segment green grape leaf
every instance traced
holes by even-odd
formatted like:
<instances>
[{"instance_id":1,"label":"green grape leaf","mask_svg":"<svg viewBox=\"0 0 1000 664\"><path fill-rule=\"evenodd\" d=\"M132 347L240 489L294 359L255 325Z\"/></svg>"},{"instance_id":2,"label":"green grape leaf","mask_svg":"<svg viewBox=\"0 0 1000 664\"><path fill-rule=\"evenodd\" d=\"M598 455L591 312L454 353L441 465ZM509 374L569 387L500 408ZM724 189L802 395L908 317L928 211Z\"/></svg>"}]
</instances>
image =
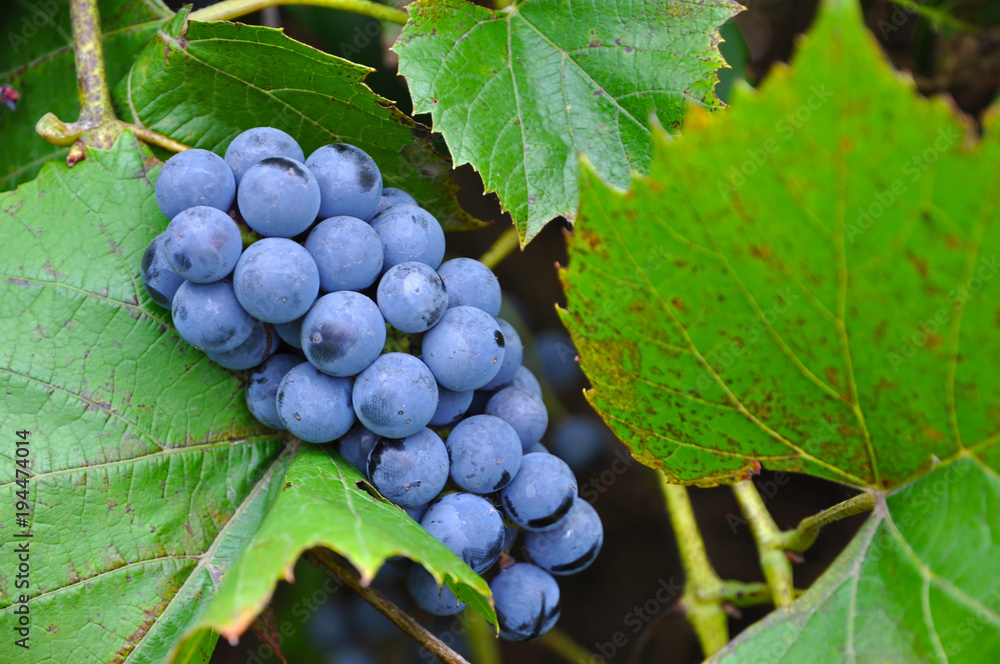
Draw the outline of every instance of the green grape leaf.
<instances>
[{"instance_id":1,"label":"green grape leaf","mask_svg":"<svg viewBox=\"0 0 1000 664\"><path fill-rule=\"evenodd\" d=\"M938 463L967 453L998 469L997 442L1000 437L1000 381L994 368L1000 353L1000 235L997 231L1000 137L991 123L980 141L944 99L925 100L886 63L852 0L829 0L788 67L776 67L758 93L735 90L739 100L723 115L692 108L682 136L671 141L660 135L650 176L637 178L628 194L615 190L591 168L583 175L581 217L569 245L569 269L562 272L569 310L562 312L593 388L587 398L642 461L681 483L712 484L744 477L758 462L771 469L802 472L875 491L898 486L930 471Z\"/></svg>"},{"instance_id":2,"label":"green grape leaf","mask_svg":"<svg viewBox=\"0 0 1000 664\"><path fill-rule=\"evenodd\" d=\"M393 49L399 54L399 70L407 79L416 113L431 113L435 129L445 138L457 166L468 162L482 174L488 191L498 192L503 208L510 212L525 244L556 216L576 219L579 195L579 155L585 155L602 178L619 187L628 187L634 169L646 173L650 166L652 125L658 122L669 130L677 128L689 102L712 109L721 106L714 92L716 70L727 65L718 51L719 26L736 13L740 6L731 0L590 3L582 0L528 0L494 11L463 0L420 0L408 6L410 19Z\"/></svg>"},{"instance_id":3,"label":"green grape leaf","mask_svg":"<svg viewBox=\"0 0 1000 664\"><path fill-rule=\"evenodd\" d=\"M272 126L286 131L298 140L307 156L318 147L335 142L348 142L365 150L380 166L385 186L404 188L439 219L446 231L480 226L462 210L456 199L450 161L432 147L429 130L391 106L391 102L373 93L362 81L371 69L317 50L287 37L280 30L225 22L207 23L188 21L184 9L158 31L115 90L115 100L120 116L193 146L222 153L234 136L253 126Z\"/></svg>"},{"instance_id":4,"label":"green grape leaf","mask_svg":"<svg viewBox=\"0 0 1000 664\"><path fill-rule=\"evenodd\" d=\"M49 163L36 180L0 196L0 218L7 244L0 260L0 393L4 394L0 428L7 433L0 468L0 491L4 506L0 560L15 560L17 546L29 542L30 568L27 588L20 588L8 565L0 579L0 623L13 627L23 605L31 612L30 650L14 646L9 629L2 649L4 662L160 663L181 633L197 616L261 522L278 493L290 457L275 434L256 422L246 409L241 381L181 341L171 326L169 314L149 300L138 275L144 248L167 225L154 200L152 156L126 133L110 151L91 151L88 159L74 168ZM15 431L29 431L28 456L15 456ZM11 509L20 499L28 502L27 516L17 516ZM204 648L191 662L208 661ZM15 537L28 529L31 538Z\"/></svg>"},{"instance_id":5,"label":"green grape leaf","mask_svg":"<svg viewBox=\"0 0 1000 664\"><path fill-rule=\"evenodd\" d=\"M879 501L873 514L836 561L801 598L740 634L735 640L710 659L709 664L741 664L764 661L768 664L866 662L994 663L1000 660L1000 531L1000 524L994 516L1000 511L1000 480L995 471L966 456L936 469Z\"/></svg>"},{"instance_id":6,"label":"green grape leaf","mask_svg":"<svg viewBox=\"0 0 1000 664\"><path fill-rule=\"evenodd\" d=\"M291 466L285 480L285 488L240 560L230 571L214 600L186 638L196 638L210 629L232 638L241 634L267 604L279 579L291 581L294 564L302 552L317 546L328 548L347 557L358 570L364 583L370 581L386 559L396 555L406 556L424 565L440 583L445 579L459 597L496 625L491 593L485 581L399 508L382 498L375 498L360 487L368 482L349 462L316 446L305 446Z\"/></svg>"},{"instance_id":7,"label":"green grape leaf","mask_svg":"<svg viewBox=\"0 0 1000 664\"><path fill-rule=\"evenodd\" d=\"M51 145L35 132L35 124L45 113L51 111L65 122L76 121L78 113L77 88L68 3L64 0L26 0L17 2L5 2L0 9L0 22L5 28L4 38L0 40L0 82L12 85L21 95L16 112L0 108L0 190L11 189L34 178L46 161L64 159L68 149ZM99 10L102 18L103 44L108 80L112 85L128 72L132 62L163 20L173 13L159 0L99 0Z\"/></svg>"}]
</instances>

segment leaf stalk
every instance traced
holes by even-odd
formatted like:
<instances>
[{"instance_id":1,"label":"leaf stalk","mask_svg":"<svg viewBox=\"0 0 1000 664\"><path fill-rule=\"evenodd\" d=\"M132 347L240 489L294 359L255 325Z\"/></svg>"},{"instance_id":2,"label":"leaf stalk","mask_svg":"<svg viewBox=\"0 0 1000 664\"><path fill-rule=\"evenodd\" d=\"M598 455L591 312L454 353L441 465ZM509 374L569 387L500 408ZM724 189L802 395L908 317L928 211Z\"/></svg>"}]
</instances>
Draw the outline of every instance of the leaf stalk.
<instances>
[{"instance_id":1,"label":"leaf stalk","mask_svg":"<svg viewBox=\"0 0 1000 664\"><path fill-rule=\"evenodd\" d=\"M751 528L766 581L771 591L772 598L776 607L789 606L794 600L794 591L791 562L785 553L782 534L767 509L752 480L744 480L732 485L732 489Z\"/></svg>"},{"instance_id":2,"label":"leaf stalk","mask_svg":"<svg viewBox=\"0 0 1000 664\"><path fill-rule=\"evenodd\" d=\"M865 492L839 503L817 514L803 519L794 530L785 531L780 534L779 541L780 545L784 550L801 553L808 549L815 541L821 529L825 526L842 519L873 510L876 503L875 494Z\"/></svg>"},{"instance_id":3,"label":"leaf stalk","mask_svg":"<svg viewBox=\"0 0 1000 664\"><path fill-rule=\"evenodd\" d=\"M478 260L492 270L516 248L520 246L520 241L518 231L515 225L510 225L512 226L502 233Z\"/></svg>"},{"instance_id":4,"label":"leaf stalk","mask_svg":"<svg viewBox=\"0 0 1000 664\"><path fill-rule=\"evenodd\" d=\"M360 578L356 571L329 550L316 547L305 554L311 561L328 569L363 598L437 658L446 664L470 664L467 660L450 648L421 625L417 621L374 588L362 585Z\"/></svg>"},{"instance_id":5,"label":"leaf stalk","mask_svg":"<svg viewBox=\"0 0 1000 664\"><path fill-rule=\"evenodd\" d=\"M717 574L708 559L704 544L693 510L687 488L681 485L671 484L662 472L660 476L661 485L686 577L685 588L680 600L685 616L694 629L706 658L720 649L729 641L727 615L723 607L724 583Z\"/></svg>"},{"instance_id":6,"label":"leaf stalk","mask_svg":"<svg viewBox=\"0 0 1000 664\"><path fill-rule=\"evenodd\" d=\"M408 19L408 14L402 10L367 0L224 0L211 6L192 12L189 16L190 20L207 22L233 19L262 9L292 4L317 6L351 12L394 24L404 25Z\"/></svg>"}]
</instances>

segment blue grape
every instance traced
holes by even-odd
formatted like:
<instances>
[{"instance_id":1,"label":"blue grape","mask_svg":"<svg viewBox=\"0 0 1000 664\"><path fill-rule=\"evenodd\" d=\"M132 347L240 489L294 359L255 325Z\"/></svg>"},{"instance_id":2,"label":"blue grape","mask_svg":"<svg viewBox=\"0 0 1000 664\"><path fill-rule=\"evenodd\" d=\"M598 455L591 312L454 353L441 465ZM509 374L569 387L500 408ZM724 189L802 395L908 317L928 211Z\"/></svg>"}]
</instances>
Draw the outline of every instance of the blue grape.
<instances>
[{"instance_id":1,"label":"blue grape","mask_svg":"<svg viewBox=\"0 0 1000 664\"><path fill-rule=\"evenodd\" d=\"M322 198L319 214L322 218L344 215L366 220L372 217L381 198L382 186L382 176L375 162L363 150L351 145L340 143L322 147L313 152L306 161L306 165L314 174L319 184Z\"/></svg>"},{"instance_id":2,"label":"blue grape","mask_svg":"<svg viewBox=\"0 0 1000 664\"><path fill-rule=\"evenodd\" d=\"M438 387L431 372L424 363L414 356L402 353L385 353L356 377L353 395L354 405L358 418L369 430L389 438L404 438L418 432L428 424L436 411L438 396Z\"/></svg>"},{"instance_id":3,"label":"blue grape","mask_svg":"<svg viewBox=\"0 0 1000 664\"><path fill-rule=\"evenodd\" d=\"M404 511L415 521L419 523L428 508L430 504L429 502L424 504L413 507L404 508Z\"/></svg>"},{"instance_id":4,"label":"blue grape","mask_svg":"<svg viewBox=\"0 0 1000 664\"><path fill-rule=\"evenodd\" d=\"M407 588L415 603L423 610L433 615L440 616L446 616L455 614L465 608L465 604L459 601L448 586L440 586L430 573L424 567L414 564L410 571L407 580Z\"/></svg>"},{"instance_id":5,"label":"blue grape","mask_svg":"<svg viewBox=\"0 0 1000 664\"><path fill-rule=\"evenodd\" d=\"M538 353L540 357L544 375L556 389L571 389L583 381L584 375L575 359L577 352L570 338L565 332L554 330L538 333L535 338Z\"/></svg>"},{"instance_id":6,"label":"blue grape","mask_svg":"<svg viewBox=\"0 0 1000 664\"><path fill-rule=\"evenodd\" d=\"M405 204L389 206L369 221L378 234L382 242L384 251L383 272L400 263L412 261L424 263L436 270L441 264L445 249L445 240L444 233L438 221L427 211L417 206Z\"/></svg>"},{"instance_id":7,"label":"blue grape","mask_svg":"<svg viewBox=\"0 0 1000 664\"><path fill-rule=\"evenodd\" d=\"M508 386L524 389L534 394L540 398L543 396L541 385L533 373L527 368L522 365L515 373L514 377Z\"/></svg>"},{"instance_id":8,"label":"blue grape","mask_svg":"<svg viewBox=\"0 0 1000 664\"><path fill-rule=\"evenodd\" d=\"M490 584L493 595L501 638L514 641L527 641L537 638L551 629L560 618L560 592L558 584L551 574L533 564L517 563L499 572Z\"/></svg>"},{"instance_id":9,"label":"blue grape","mask_svg":"<svg viewBox=\"0 0 1000 664\"><path fill-rule=\"evenodd\" d=\"M383 259L383 249L380 237L369 224L357 218L346 216L337 216L321 221L310 233L304 245L316 261L322 289L328 292L347 290L362 290L373 284L382 271Z\"/></svg>"},{"instance_id":10,"label":"blue grape","mask_svg":"<svg viewBox=\"0 0 1000 664\"><path fill-rule=\"evenodd\" d=\"M290 370L301 363L301 359L295 356L286 354L276 354L269 358L251 373L246 386L246 400L249 409L256 419L268 427L278 430L284 430L285 426L278 415L276 397L280 382Z\"/></svg>"},{"instance_id":11,"label":"blue grape","mask_svg":"<svg viewBox=\"0 0 1000 664\"><path fill-rule=\"evenodd\" d=\"M598 460L604 452L608 451L611 439L611 433L599 418L586 415L574 415L559 419L553 429L550 444L553 453L564 460L576 473L584 470Z\"/></svg>"},{"instance_id":12,"label":"blue grape","mask_svg":"<svg viewBox=\"0 0 1000 664\"><path fill-rule=\"evenodd\" d=\"M438 385L438 403L434 414L429 423L432 426L450 426L459 420L468 410L474 395L473 391L460 392L447 389Z\"/></svg>"},{"instance_id":13,"label":"blue grape","mask_svg":"<svg viewBox=\"0 0 1000 664\"><path fill-rule=\"evenodd\" d=\"M294 320L284 323L277 323L272 325L274 329L283 342L297 349L302 349L301 332L303 323L305 319L305 315Z\"/></svg>"},{"instance_id":14,"label":"blue grape","mask_svg":"<svg viewBox=\"0 0 1000 664\"><path fill-rule=\"evenodd\" d=\"M495 377L503 363L505 340L495 319L483 310L466 305L448 309L438 324L425 333L422 342L422 349L424 361L434 374L440 384L452 390L465 391L481 388Z\"/></svg>"},{"instance_id":15,"label":"blue grape","mask_svg":"<svg viewBox=\"0 0 1000 664\"><path fill-rule=\"evenodd\" d=\"M488 402L485 410L486 414L494 415L508 422L517 432L525 450L540 441L545 432L548 422L548 414L542 399L535 394L521 388L507 387L495 393Z\"/></svg>"},{"instance_id":16,"label":"blue grape","mask_svg":"<svg viewBox=\"0 0 1000 664\"><path fill-rule=\"evenodd\" d=\"M476 260L468 258L456 258L443 263L438 271L447 288L449 299L449 307L462 306L472 306L483 310L495 317L499 314L501 306L501 290L498 280L489 267Z\"/></svg>"},{"instance_id":17,"label":"blue grape","mask_svg":"<svg viewBox=\"0 0 1000 664\"><path fill-rule=\"evenodd\" d=\"M417 205L417 201L409 194L401 189L389 187L384 187L378 204L375 211L375 214L390 206L398 204L408 204Z\"/></svg>"},{"instance_id":18,"label":"blue grape","mask_svg":"<svg viewBox=\"0 0 1000 664\"><path fill-rule=\"evenodd\" d=\"M302 440L313 443L324 443L332 441L346 434L356 421L352 405L351 384L349 379L329 376L318 371L309 362L303 362L286 373L279 386L276 397L277 411L282 422L287 430Z\"/></svg>"},{"instance_id":19,"label":"blue grape","mask_svg":"<svg viewBox=\"0 0 1000 664\"><path fill-rule=\"evenodd\" d=\"M523 455L518 473L501 491L500 498L507 517L521 528L531 531L545 530L560 522L572 508L578 489L576 478L567 464L554 455L541 453L529 453Z\"/></svg>"},{"instance_id":20,"label":"blue grape","mask_svg":"<svg viewBox=\"0 0 1000 664\"><path fill-rule=\"evenodd\" d=\"M231 208L235 196L236 186L233 172L222 158L209 151L200 149L191 149L173 155L162 167L155 186L155 196L159 208L168 219L172 219L178 214L186 209L198 206L207 206L226 212Z\"/></svg>"},{"instance_id":21,"label":"blue grape","mask_svg":"<svg viewBox=\"0 0 1000 664\"><path fill-rule=\"evenodd\" d=\"M164 253L168 262L177 274L187 280L197 283L210 283L220 280L231 273L239 260L243 247L241 234L237 225L227 214L211 207L200 206L187 209L176 215L165 230Z\"/></svg>"},{"instance_id":22,"label":"blue grape","mask_svg":"<svg viewBox=\"0 0 1000 664\"><path fill-rule=\"evenodd\" d=\"M356 423L347 434L340 439L340 453L361 472L367 476L367 467L369 454L381 437L364 427L361 423Z\"/></svg>"},{"instance_id":23,"label":"blue grape","mask_svg":"<svg viewBox=\"0 0 1000 664\"><path fill-rule=\"evenodd\" d=\"M550 454L550 452L546 446L541 443L537 443L533 445L527 450L523 454L533 453L537 453Z\"/></svg>"},{"instance_id":24,"label":"blue grape","mask_svg":"<svg viewBox=\"0 0 1000 664\"><path fill-rule=\"evenodd\" d=\"M512 325L503 319L497 318L496 320L505 341L503 362L497 375L488 383L481 388L485 390L496 390L512 381L521 365L524 349L520 337Z\"/></svg>"},{"instance_id":25,"label":"blue grape","mask_svg":"<svg viewBox=\"0 0 1000 664\"><path fill-rule=\"evenodd\" d=\"M320 190L314 175L299 161L283 157L271 157L258 162L247 170L239 186L237 198L240 212L248 225L263 236L290 238L303 232L315 221L320 205Z\"/></svg>"},{"instance_id":26,"label":"blue grape","mask_svg":"<svg viewBox=\"0 0 1000 664\"><path fill-rule=\"evenodd\" d=\"M483 573L492 566L499 557L504 538L504 526L500 514L494 506L480 496L460 492L445 495L430 506L421 521L421 525L467 564L477 573Z\"/></svg>"},{"instance_id":27,"label":"blue grape","mask_svg":"<svg viewBox=\"0 0 1000 664\"><path fill-rule=\"evenodd\" d=\"M553 528L540 532L526 532L524 549L534 564L555 575L569 575L582 571L592 563L597 556L603 543L603 527L597 513L591 505L578 496L566 517Z\"/></svg>"},{"instance_id":28,"label":"blue grape","mask_svg":"<svg viewBox=\"0 0 1000 664\"><path fill-rule=\"evenodd\" d=\"M320 297L306 316L302 326L302 350L317 369L333 376L353 376L362 371L378 358L384 347L386 339L385 322L377 306L367 296L351 291L340 291Z\"/></svg>"},{"instance_id":29,"label":"blue grape","mask_svg":"<svg viewBox=\"0 0 1000 664\"><path fill-rule=\"evenodd\" d=\"M512 550L520 529L505 524L504 529L504 540L501 549L503 553L508 553Z\"/></svg>"},{"instance_id":30,"label":"blue grape","mask_svg":"<svg viewBox=\"0 0 1000 664\"><path fill-rule=\"evenodd\" d=\"M283 238L265 238L252 244L239 259L234 272L234 288L241 305L255 318L271 323L286 323L303 316L313 304L319 292L319 278L315 263L307 251L300 245L292 240Z\"/></svg>"},{"instance_id":31,"label":"blue grape","mask_svg":"<svg viewBox=\"0 0 1000 664\"><path fill-rule=\"evenodd\" d=\"M264 361L274 350L277 344L277 339L272 327L265 323L257 321L248 339L231 351L223 352L207 352L208 357L214 362L225 368L232 370L246 370L254 368Z\"/></svg>"},{"instance_id":32,"label":"blue grape","mask_svg":"<svg viewBox=\"0 0 1000 664\"><path fill-rule=\"evenodd\" d=\"M186 280L178 289L173 299L171 310L174 325L181 337L189 344L198 349L213 352L226 352L234 349L244 342L253 332L254 320L239 304L231 284L227 280L208 284L198 284Z\"/></svg>"},{"instance_id":33,"label":"blue grape","mask_svg":"<svg viewBox=\"0 0 1000 664\"><path fill-rule=\"evenodd\" d=\"M517 475L521 464L522 450L518 436L511 426L501 419L487 415L478 415L464 419L453 428L448 436L446 444L451 462L451 478L461 488L472 493L483 494L499 490L505 486Z\"/></svg>"},{"instance_id":34,"label":"blue grape","mask_svg":"<svg viewBox=\"0 0 1000 664\"><path fill-rule=\"evenodd\" d=\"M377 299L378 305L386 321L396 329L405 333L417 333L426 331L436 324L444 314L448 303L448 297L442 281L435 271L425 264L417 262L406 262L397 264L387 271L380 281L377 291Z\"/></svg>"},{"instance_id":35,"label":"blue grape","mask_svg":"<svg viewBox=\"0 0 1000 664\"><path fill-rule=\"evenodd\" d=\"M278 157L284 157L292 159L298 162L305 162L305 157L303 151L294 138L283 131L269 127L257 127L245 131L238 135L230 144L225 153L225 161L230 167L233 173L236 185L240 184L244 173L259 161L269 158Z\"/></svg>"},{"instance_id":36,"label":"blue grape","mask_svg":"<svg viewBox=\"0 0 1000 664\"><path fill-rule=\"evenodd\" d=\"M167 260L164 249L166 234L162 233L152 240L144 252L141 264L141 276L145 290L152 300L161 306L169 309L174 295L185 279L176 273Z\"/></svg>"},{"instance_id":37,"label":"blue grape","mask_svg":"<svg viewBox=\"0 0 1000 664\"><path fill-rule=\"evenodd\" d=\"M424 428L405 438L381 438L375 445L370 453L368 461L368 477L383 496L401 507L413 507L429 502L444 488L448 478L448 455L446 447L440 437L429 429Z\"/></svg>"}]
</instances>

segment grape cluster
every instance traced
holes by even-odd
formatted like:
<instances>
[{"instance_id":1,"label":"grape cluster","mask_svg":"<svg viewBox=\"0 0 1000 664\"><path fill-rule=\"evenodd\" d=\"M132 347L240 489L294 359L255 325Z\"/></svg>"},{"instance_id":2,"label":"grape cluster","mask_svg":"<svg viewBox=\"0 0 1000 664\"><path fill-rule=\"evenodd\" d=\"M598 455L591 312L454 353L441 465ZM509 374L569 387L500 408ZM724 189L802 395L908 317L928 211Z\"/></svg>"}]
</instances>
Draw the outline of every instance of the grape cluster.
<instances>
[{"instance_id":1,"label":"grape cluster","mask_svg":"<svg viewBox=\"0 0 1000 664\"><path fill-rule=\"evenodd\" d=\"M260 422L314 444L338 441L341 454L365 474L382 495L394 502L478 573L485 573L503 558L491 584L502 636L514 640L531 639L549 630L559 617L559 589L554 577L582 571L594 560L603 542L603 527L594 509L578 495L578 483L570 466L538 445L549 423L538 380L522 365L523 345L512 325L500 318L501 288L490 268L473 259L445 260L445 237L438 220L401 189L383 188L379 167L364 151L347 144L327 145L306 156L292 136L267 127L247 130L232 141L223 158L203 149L180 152L165 163L155 187L156 201L170 224L145 250L141 273L147 292L158 304L169 308L180 337L225 368L251 371L246 388L247 407ZM463 607L447 587L441 589L426 570L414 564L406 583L417 605L434 615L451 615ZM516 562L508 555L519 532L523 534L522 551L531 562ZM247 247L238 218L254 232Z\"/></svg>"}]
</instances>

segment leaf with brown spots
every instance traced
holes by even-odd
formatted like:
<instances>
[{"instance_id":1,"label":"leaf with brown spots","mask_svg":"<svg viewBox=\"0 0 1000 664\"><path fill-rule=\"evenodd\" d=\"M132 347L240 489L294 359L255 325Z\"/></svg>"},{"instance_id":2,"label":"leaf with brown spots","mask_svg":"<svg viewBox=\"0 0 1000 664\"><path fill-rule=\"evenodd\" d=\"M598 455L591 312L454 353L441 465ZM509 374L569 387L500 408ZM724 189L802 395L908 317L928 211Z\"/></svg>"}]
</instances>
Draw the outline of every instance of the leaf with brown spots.
<instances>
[{"instance_id":1,"label":"leaf with brown spots","mask_svg":"<svg viewBox=\"0 0 1000 664\"><path fill-rule=\"evenodd\" d=\"M587 397L641 460L682 483L713 484L746 476L757 460L768 469L803 472L862 488L885 489L909 482L949 459L970 455L997 469L1000 434L1000 380L995 369L1000 353L1000 189L1000 124L988 122L982 141L944 100L924 100L886 64L872 37L858 27L852 2L830 2L790 67L777 67L757 94L737 93L731 110L720 115L692 108L682 136L668 142L661 133L648 177L638 177L624 195L590 169L583 174L581 216L569 245L569 268L562 272L569 308L563 314L593 387Z\"/></svg>"}]
</instances>

